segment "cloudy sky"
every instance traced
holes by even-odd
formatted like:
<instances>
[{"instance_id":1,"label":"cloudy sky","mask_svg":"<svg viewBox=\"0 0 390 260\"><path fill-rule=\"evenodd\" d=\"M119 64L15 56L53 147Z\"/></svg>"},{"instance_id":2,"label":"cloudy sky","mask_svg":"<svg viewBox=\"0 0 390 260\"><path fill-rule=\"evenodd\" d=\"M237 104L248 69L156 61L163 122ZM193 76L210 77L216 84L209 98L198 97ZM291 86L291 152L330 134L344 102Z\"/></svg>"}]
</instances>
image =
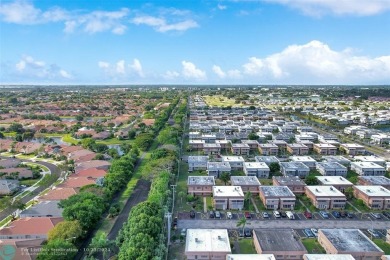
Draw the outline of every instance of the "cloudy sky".
<instances>
[{"instance_id":1,"label":"cloudy sky","mask_svg":"<svg viewBox=\"0 0 390 260\"><path fill-rule=\"evenodd\" d=\"M113 1L99 0L92 1L70 0L66 1L46 0L20 0L14 1L0 0L0 83L69 84L390 84L390 0L213 0L159 1L117 0Z\"/></svg>"}]
</instances>

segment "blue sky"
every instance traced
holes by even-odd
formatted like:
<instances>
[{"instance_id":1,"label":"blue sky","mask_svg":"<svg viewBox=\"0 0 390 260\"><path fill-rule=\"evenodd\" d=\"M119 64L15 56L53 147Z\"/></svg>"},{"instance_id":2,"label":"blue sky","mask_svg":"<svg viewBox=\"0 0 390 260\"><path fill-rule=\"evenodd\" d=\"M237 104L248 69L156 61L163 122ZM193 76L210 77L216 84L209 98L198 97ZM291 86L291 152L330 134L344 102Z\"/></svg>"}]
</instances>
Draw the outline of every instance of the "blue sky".
<instances>
[{"instance_id":1,"label":"blue sky","mask_svg":"<svg viewBox=\"0 0 390 260\"><path fill-rule=\"evenodd\" d=\"M0 83L47 84L341 84L390 84L390 0L293 0L169 1L87 1L75 0L63 1L43 0L35 1L21 0L15 1L1 0L0 5Z\"/></svg>"}]
</instances>

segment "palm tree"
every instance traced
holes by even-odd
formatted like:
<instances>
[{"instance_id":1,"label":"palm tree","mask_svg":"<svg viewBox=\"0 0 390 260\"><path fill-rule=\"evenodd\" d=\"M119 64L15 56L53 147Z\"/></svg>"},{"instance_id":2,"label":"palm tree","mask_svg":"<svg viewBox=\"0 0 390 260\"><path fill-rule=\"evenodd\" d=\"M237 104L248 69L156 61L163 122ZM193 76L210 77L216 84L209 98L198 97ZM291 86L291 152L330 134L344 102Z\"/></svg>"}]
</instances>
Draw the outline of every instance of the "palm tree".
<instances>
[{"instance_id":1,"label":"palm tree","mask_svg":"<svg viewBox=\"0 0 390 260\"><path fill-rule=\"evenodd\" d=\"M242 225L242 229L244 233L244 230L247 220L244 216L243 218L239 219L236 225L237 227L241 227Z\"/></svg>"}]
</instances>

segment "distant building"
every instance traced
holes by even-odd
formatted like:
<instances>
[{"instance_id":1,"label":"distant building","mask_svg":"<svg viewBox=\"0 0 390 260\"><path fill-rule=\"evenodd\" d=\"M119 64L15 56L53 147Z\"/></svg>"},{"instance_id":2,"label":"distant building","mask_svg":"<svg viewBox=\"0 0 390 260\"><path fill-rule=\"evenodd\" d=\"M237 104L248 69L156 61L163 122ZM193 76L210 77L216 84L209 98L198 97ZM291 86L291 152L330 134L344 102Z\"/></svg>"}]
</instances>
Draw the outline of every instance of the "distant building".
<instances>
[{"instance_id":1,"label":"distant building","mask_svg":"<svg viewBox=\"0 0 390 260\"><path fill-rule=\"evenodd\" d=\"M311 201L314 206L319 209L341 209L345 208L346 202L347 201L346 196L333 186L306 186L305 188L305 192L307 196Z\"/></svg>"},{"instance_id":2,"label":"distant building","mask_svg":"<svg viewBox=\"0 0 390 260\"><path fill-rule=\"evenodd\" d=\"M3 179L5 180L0 180L0 196L11 195L18 191L20 189L19 182L20 181L15 180Z\"/></svg>"},{"instance_id":3,"label":"distant building","mask_svg":"<svg viewBox=\"0 0 390 260\"><path fill-rule=\"evenodd\" d=\"M244 193L249 192L253 194L258 194L259 192L259 187L261 184L256 176L231 176L230 181L232 186L240 186L242 190Z\"/></svg>"},{"instance_id":4,"label":"distant building","mask_svg":"<svg viewBox=\"0 0 390 260\"><path fill-rule=\"evenodd\" d=\"M188 171L190 172L198 170L205 170L207 169L208 157L209 156L188 156Z\"/></svg>"},{"instance_id":5,"label":"distant building","mask_svg":"<svg viewBox=\"0 0 390 260\"><path fill-rule=\"evenodd\" d=\"M386 167L386 161L381 158L374 156L356 156L354 157L355 161L368 162L374 163L379 165L383 167Z\"/></svg>"},{"instance_id":6,"label":"distant building","mask_svg":"<svg viewBox=\"0 0 390 260\"><path fill-rule=\"evenodd\" d=\"M219 178L221 174L225 172L229 174L230 175L232 169L229 163L227 162L208 162L207 165L207 172L209 176L214 176L215 178Z\"/></svg>"},{"instance_id":7,"label":"distant building","mask_svg":"<svg viewBox=\"0 0 390 260\"><path fill-rule=\"evenodd\" d=\"M349 155L355 156L356 155L363 155L365 152L365 147L361 145L357 144L341 144L340 146L340 150L344 152Z\"/></svg>"},{"instance_id":8,"label":"distant building","mask_svg":"<svg viewBox=\"0 0 390 260\"><path fill-rule=\"evenodd\" d=\"M332 186L334 187L343 193L344 193L347 188L352 188L353 185L354 184L343 177L339 176L316 176L317 179L320 185L328 186Z\"/></svg>"},{"instance_id":9,"label":"distant building","mask_svg":"<svg viewBox=\"0 0 390 260\"><path fill-rule=\"evenodd\" d=\"M358 199L362 199L365 204L371 209L380 210L384 209L385 210L390 209L390 190L386 189L381 186L363 186L355 185L354 187L353 185L354 192L354 196Z\"/></svg>"},{"instance_id":10,"label":"distant building","mask_svg":"<svg viewBox=\"0 0 390 260\"><path fill-rule=\"evenodd\" d=\"M351 169L361 176L384 176L386 172L385 168L377 164L369 162L352 162L351 165Z\"/></svg>"},{"instance_id":11,"label":"distant building","mask_svg":"<svg viewBox=\"0 0 390 260\"><path fill-rule=\"evenodd\" d=\"M205 143L203 146L203 152L208 155L213 155L222 153L221 152L221 145L217 143Z\"/></svg>"},{"instance_id":12,"label":"distant building","mask_svg":"<svg viewBox=\"0 0 390 260\"><path fill-rule=\"evenodd\" d=\"M269 144L259 144L258 148L261 155L267 156L274 155L272 156L278 155L278 153L279 149L277 145L268 143Z\"/></svg>"},{"instance_id":13,"label":"distant building","mask_svg":"<svg viewBox=\"0 0 390 260\"><path fill-rule=\"evenodd\" d=\"M230 165L232 170L243 170L243 165L245 161L243 157L241 156L222 156L222 162L228 162Z\"/></svg>"},{"instance_id":14,"label":"distant building","mask_svg":"<svg viewBox=\"0 0 390 260\"><path fill-rule=\"evenodd\" d=\"M280 165L280 169L281 173L285 176L297 176L301 178L304 178L309 175L310 171L310 168L301 162L281 162Z\"/></svg>"},{"instance_id":15,"label":"distant building","mask_svg":"<svg viewBox=\"0 0 390 260\"><path fill-rule=\"evenodd\" d=\"M339 163L343 165L349 169L351 164L351 161L346 158L342 156L323 156L323 160L324 159L328 162L335 162Z\"/></svg>"},{"instance_id":16,"label":"distant building","mask_svg":"<svg viewBox=\"0 0 390 260\"><path fill-rule=\"evenodd\" d=\"M213 203L215 208L224 210L229 209L242 209L244 206L244 194L240 186L213 186Z\"/></svg>"},{"instance_id":17,"label":"distant building","mask_svg":"<svg viewBox=\"0 0 390 260\"><path fill-rule=\"evenodd\" d=\"M245 162L243 167L244 169L244 173L248 176L255 176L259 178L268 178L270 171L270 169L266 163L262 162Z\"/></svg>"},{"instance_id":18,"label":"distant building","mask_svg":"<svg viewBox=\"0 0 390 260\"><path fill-rule=\"evenodd\" d=\"M237 155L249 155L250 150L250 146L247 144L237 143L235 143L231 145L231 150L232 154Z\"/></svg>"},{"instance_id":19,"label":"distant building","mask_svg":"<svg viewBox=\"0 0 390 260\"><path fill-rule=\"evenodd\" d=\"M355 258L350 254L306 254L303 256L303 260L355 260Z\"/></svg>"},{"instance_id":20,"label":"distant building","mask_svg":"<svg viewBox=\"0 0 390 260\"><path fill-rule=\"evenodd\" d=\"M263 204L267 209L271 209L275 210L280 209L288 209L292 210L295 206L296 198L292 191L286 186L260 186L259 191L259 195L261 200Z\"/></svg>"},{"instance_id":21,"label":"distant building","mask_svg":"<svg viewBox=\"0 0 390 260\"><path fill-rule=\"evenodd\" d=\"M347 168L344 166L336 162L318 162L316 165L316 169L324 176L341 176L346 177L347 175Z\"/></svg>"},{"instance_id":22,"label":"distant building","mask_svg":"<svg viewBox=\"0 0 390 260\"><path fill-rule=\"evenodd\" d=\"M333 145L329 144L322 143L316 144L318 143L314 144L313 145L313 150L317 153L321 155L336 155L337 151L337 147Z\"/></svg>"},{"instance_id":23,"label":"distant building","mask_svg":"<svg viewBox=\"0 0 390 260\"><path fill-rule=\"evenodd\" d=\"M212 188L215 184L214 176L189 176L188 178L187 185L188 189L187 193L192 195L209 196L212 194Z\"/></svg>"},{"instance_id":24,"label":"distant building","mask_svg":"<svg viewBox=\"0 0 390 260\"><path fill-rule=\"evenodd\" d=\"M287 152L293 155L307 155L309 153L309 149L306 145L302 144L294 143L292 144L287 144Z\"/></svg>"},{"instance_id":25,"label":"distant building","mask_svg":"<svg viewBox=\"0 0 390 260\"><path fill-rule=\"evenodd\" d=\"M276 260L275 256L272 254L229 254L228 256L227 254L226 260Z\"/></svg>"},{"instance_id":26,"label":"distant building","mask_svg":"<svg viewBox=\"0 0 390 260\"><path fill-rule=\"evenodd\" d=\"M312 170L316 168L316 164L317 162L312 157L308 156L291 156L290 158L292 162L300 162L304 164Z\"/></svg>"},{"instance_id":27,"label":"distant building","mask_svg":"<svg viewBox=\"0 0 390 260\"><path fill-rule=\"evenodd\" d=\"M263 162L267 164L269 167L272 163L276 163L279 164L279 162L280 162L278 158L274 156L255 156L255 160L258 162Z\"/></svg>"},{"instance_id":28,"label":"distant building","mask_svg":"<svg viewBox=\"0 0 390 260\"><path fill-rule=\"evenodd\" d=\"M384 176L362 176L358 177L359 181L357 182L361 185L366 185L370 186L371 185L376 186L381 186L389 190L390 190L390 179Z\"/></svg>"}]
</instances>

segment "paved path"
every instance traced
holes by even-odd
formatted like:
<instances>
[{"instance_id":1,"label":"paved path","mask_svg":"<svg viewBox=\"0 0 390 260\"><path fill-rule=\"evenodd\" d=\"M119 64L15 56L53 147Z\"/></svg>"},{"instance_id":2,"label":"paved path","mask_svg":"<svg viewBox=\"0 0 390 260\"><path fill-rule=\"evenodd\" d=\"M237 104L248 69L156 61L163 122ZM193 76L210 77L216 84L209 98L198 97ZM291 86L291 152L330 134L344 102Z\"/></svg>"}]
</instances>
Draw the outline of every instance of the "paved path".
<instances>
[{"instance_id":1,"label":"paved path","mask_svg":"<svg viewBox=\"0 0 390 260\"><path fill-rule=\"evenodd\" d=\"M311 228L346 228L369 229L373 228L376 229L390 229L390 221L375 221L353 220L289 220L285 220L271 220L273 221L255 220L247 221L246 227L255 229L268 228L292 228L296 229ZM182 220L178 219L178 229L187 228L217 228L236 229L237 220Z\"/></svg>"},{"instance_id":2,"label":"paved path","mask_svg":"<svg viewBox=\"0 0 390 260\"><path fill-rule=\"evenodd\" d=\"M254 206L256 213L259 213L259 211L257 207L253 197L251 197L251 201L253 206Z\"/></svg>"}]
</instances>

